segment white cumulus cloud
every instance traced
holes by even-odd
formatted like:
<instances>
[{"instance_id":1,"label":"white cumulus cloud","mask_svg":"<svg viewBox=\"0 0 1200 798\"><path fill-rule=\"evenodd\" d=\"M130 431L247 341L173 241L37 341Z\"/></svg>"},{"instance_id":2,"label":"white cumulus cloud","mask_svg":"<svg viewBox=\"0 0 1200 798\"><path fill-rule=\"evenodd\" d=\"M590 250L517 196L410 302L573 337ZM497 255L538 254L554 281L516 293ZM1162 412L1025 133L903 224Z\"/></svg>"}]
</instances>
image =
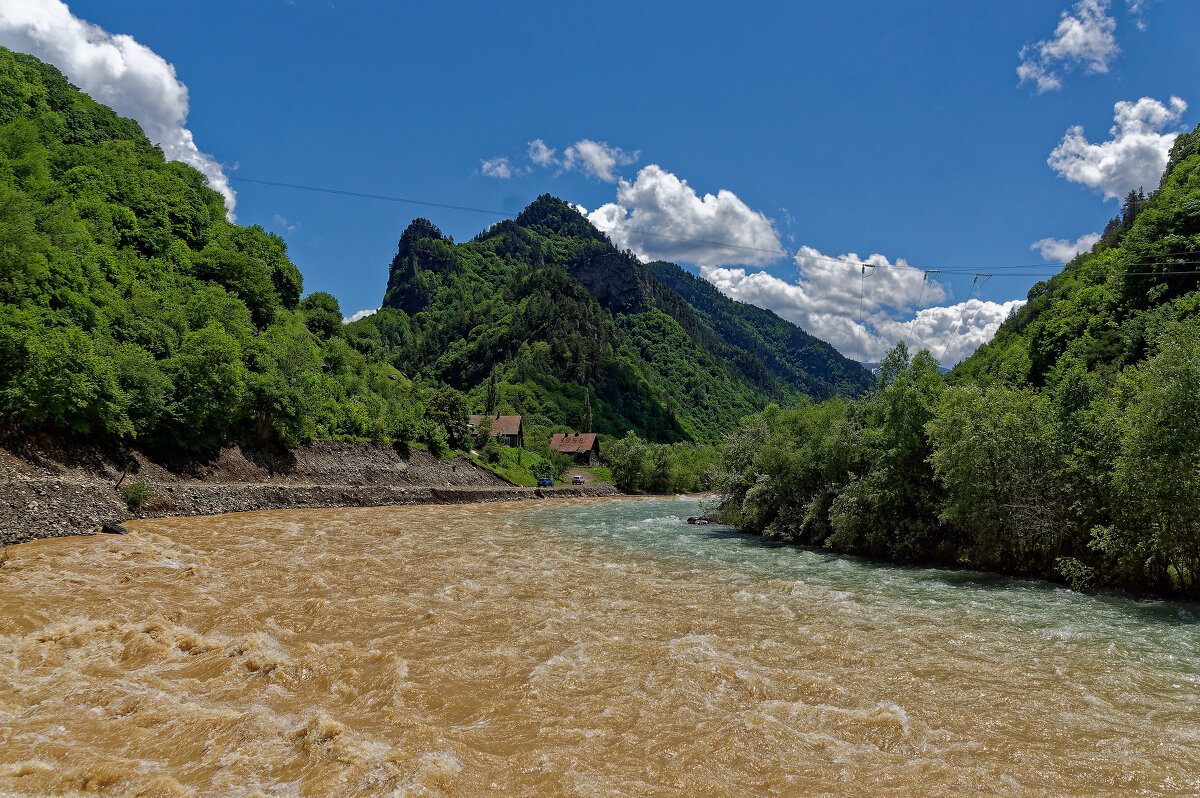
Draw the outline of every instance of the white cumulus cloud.
<instances>
[{"instance_id":1,"label":"white cumulus cloud","mask_svg":"<svg viewBox=\"0 0 1200 798\"><path fill-rule=\"evenodd\" d=\"M55 0L0 0L0 43L12 50L31 54L55 66L92 98L137 121L151 141L160 146L167 158L189 164L205 174L211 187L223 196L228 216L232 221L236 199L220 163L198 149L186 124L188 112L188 89L178 80L173 66L160 56L128 35L112 34L73 15L65 3Z\"/></svg>"},{"instance_id":2,"label":"white cumulus cloud","mask_svg":"<svg viewBox=\"0 0 1200 798\"><path fill-rule=\"evenodd\" d=\"M1022 47L1019 55L1021 62L1017 69L1021 84L1033 81L1039 93L1061 88L1062 80L1058 70L1069 71L1082 64L1088 73L1106 73L1110 63L1119 51L1115 36L1116 21L1108 14L1109 0L1079 0L1070 11L1063 11L1053 38Z\"/></svg>"},{"instance_id":3,"label":"white cumulus cloud","mask_svg":"<svg viewBox=\"0 0 1200 798\"><path fill-rule=\"evenodd\" d=\"M578 171L589 177L610 183L616 183L620 178L616 170L620 167L627 166L636 162L640 156L640 151L629 152L609 144L588 139L582 139L564 149L560 158L557 154L557 149L549 147L542 139L536 139L527 143L529 160L534 164L546 168L557 168L560 174L566 171Z\"/></svg>"},{"instance_id":4,"label":"white cumulus cloud","mask_svg":"<svg viewBox=\"0 0 1200 798\"><path fill-rule=\"evenodd\" d=\"M640 156L640 150L629 153L619 148L610 146L605 142L597 142L584 138L563 151L562 167L566 170L577 169L585 174L610 183L617 182L618 177L613 171L618 167L635 163Z\"/></svg>"},{"instance_id":5,"label":"white cumulus cloud","mask_svg":"<svg viewBox=\"0 0 1200 798\"><path fill-rule=\"evenodd\" d=\"M914 318L906 322L884 317L871 318L871 323L880 341L890 341L889 347L899 340L904 340L911 350L928 349L943 367L950 367L964 359L993 337L1000 325L1011 313L1025 304L1025 300L1016 299L1001 303L976 299L971 299L950 306L925 308L918 311ZM880 359L877 355L870 360Z\"/></svg>"},{"instance_id":6,"label":"white cumulus cloud","mask_svg":"<svg viewBox=\"0 0 1200 798\"><path fill-rule=\"evenodd\" d=\"M588 215L589 222L608 235L619 248L632 250L643 258L681 261L701 266L718 266L734 264L758 265L771 262L785 255L772 220L748 206L732 192L724 189L702 197L684 180L652 163L642 168L633 182L623 179L618 183L617 202L603 205Z\"/></svg>"},{"instance_id":7,"label":"white cumulus cloud","mask_svg":"<svg viewBox=\"0 0 1200 798\"><path fill-rule=\"evenodd\" d=\"M557 164L556 153L556 149L548 147L542 139L536 139L528 143L528 154L530 159L533 163L543 167L549 167Z\"/></svg>"},{"instance_id":8,"label":"white cumulus cloud","mask_svg":"<svg viewBox=\"0 0 1200 798\"><path fill-rule=\"evenodd\" d=\"M924 306L945 301L948 294L935 277L926 278L925 271L908 266L902 259L893 263L880 254L861 259L854 254L830 258L807 246L795 256L799 276L795 283L762 271L750 272L742 268L701 267L701 274L730 298L770 310L833 345L846 356L864 362L878 361L900 339L914 350L928 349L947 367L966 357L994 334L1000 323L1022 300L999 303L974 299L948 306Z\"/></svg>"},{"instance_id":9,"label":"white cumulus cloud","mask_svg":"<svg viewBox=\"0 0 1200 798\"><path fill-rule=\"evenodd\" d=\"M485 176L501 179L509 179L516 173L507 157L498 157L487 160L481 160L481 172Z\"/></svg>"},{"instance_id":10,"label":"white cumulus cloud","mask_svg":"<svg viewBox=\"0 0 1200 798\"><path fill-rule=\"evenodd\" d=\"M374 309L364 309L359 311L348 317L343 317L343 324L347 324L352 323L366 317L373 315L378 312L378 308Z\"/></svg>"},{"instance_id":11,"label":"white cumulus cloud","mask_svg":"<svg viewBox=\"0 0 1200 798\"><path fill-rule=\"evenodd\" d=\"M1082 236L1073 242L1065 239L1047 238L1041 239L1032 243L1030 248L1039 251L1045 261L1067 263L1079 254L1090 250L1098 242L1101 237L1099 233L1090 233Z\"/></svg>"},{"instance_id":12,"label":"white cumulus cloud","mask_svg":"<svg viewBox=\"0 0 1200 798\"><path fill-rule=\"evenodd\" d=\"M824 255L814 248L805 246L794 257L800 281L806 285L825 311L835 311L874 312L887 308L906 312L923 304L935 304L946 299L946 292L936 278L928 278L925 271L908 265L904 258L892 263L884 255L874 254L864 259L852 252L835 258Z\"/></svg>"},{"instance_id":13,"label":"white cumulus cloud","mask_svg":"<svg viewBox=\"0 0 1200 798\"><path fill-rule=\"evenodd\" d=\"M1155 188L1168 160L1170 149L1178 133L1162 131L1169 126L1178 123L1188 106L1180 97L1171 96L1168 106L1150 97L1143 97L1135 102L1121 101L1114 106L1115 125L1110 129L1112 139L1097 143L1089 143L1081 126L1073 126L1066 133L1062 141L1051 153L1047 161L1048 165L1064 178L1102 191L1105 199L1123 197L1130 189Z\"/></svg>"}]
</instances>

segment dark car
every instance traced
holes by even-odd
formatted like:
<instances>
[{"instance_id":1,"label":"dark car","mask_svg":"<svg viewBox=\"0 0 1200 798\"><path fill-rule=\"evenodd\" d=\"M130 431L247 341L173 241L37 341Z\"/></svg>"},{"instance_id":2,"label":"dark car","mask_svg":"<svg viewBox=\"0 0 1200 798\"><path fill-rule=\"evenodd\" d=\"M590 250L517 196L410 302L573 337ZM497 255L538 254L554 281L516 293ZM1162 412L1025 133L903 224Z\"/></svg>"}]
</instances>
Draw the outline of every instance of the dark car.
<instances>
[{"instance_id":1,"label":"dark car","mask_svg":"<svg viewBox=\"0 0 1200 798\"><path fill-rule=\"evenodd\" d=\"M548 477L536 477L536 483L538 487L553 487L554 483L552 479Z\"/></svg>"}]
</instances>

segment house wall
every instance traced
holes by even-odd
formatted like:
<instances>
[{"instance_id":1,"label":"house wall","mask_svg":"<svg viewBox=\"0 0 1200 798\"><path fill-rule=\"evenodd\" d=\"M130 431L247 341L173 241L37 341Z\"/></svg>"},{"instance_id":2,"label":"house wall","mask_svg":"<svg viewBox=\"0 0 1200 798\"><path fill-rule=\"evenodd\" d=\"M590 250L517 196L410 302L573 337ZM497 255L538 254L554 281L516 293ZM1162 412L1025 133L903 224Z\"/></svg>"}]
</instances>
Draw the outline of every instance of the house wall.
<instances>
[{"instance_id":1,"label":"house wall","mask_svg":"<svg viewBox=\"0 0 1200 798\"><path fill-rule=\"evenodd\" d=\"M591 467L599 466L599 458L598 453L594 448L585 452L577 452L572 455L574 460L577 464Z\"/></svg>"}]
</instances>

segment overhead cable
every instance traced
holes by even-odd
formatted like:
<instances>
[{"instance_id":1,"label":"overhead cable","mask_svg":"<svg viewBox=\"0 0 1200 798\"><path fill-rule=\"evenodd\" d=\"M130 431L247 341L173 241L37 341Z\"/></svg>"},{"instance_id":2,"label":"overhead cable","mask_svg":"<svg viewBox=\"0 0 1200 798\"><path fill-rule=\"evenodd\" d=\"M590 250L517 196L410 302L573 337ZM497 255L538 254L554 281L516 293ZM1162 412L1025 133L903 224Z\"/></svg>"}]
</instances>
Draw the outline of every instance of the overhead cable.
<instances>
[{"instance_id":1,"label":"overhead cable","mask_svg":"<svg viewBox=\"0 0 1200 798\"><path fill-rule=\"evenodd\" d=\"M1052 267L1065 267L1068 262L1050 261L1034 264L990 265L985 268L993 271L981 272L976 266L944 266L940 268L923 268L900 262L871 263L860 259L853 260L821 254L797 253L795 257L828 262L832 264L861 267L865 278L865 269L879 267L924 272L923 283L927 282L930 274L975 275L974 286L979 277L991 277L993 272L1003 271L1003 277L1031 277L1052 276L1060 273L1061 269L1050 271ZM476 213L507 218L511 216L511 212L379 194L235 176L230 176L232 181L290 189ZM700 239L635 228L627 232L686 243L742 251L761 253L781 257L787 254L784 250ZM1121 272L1126 276L1163 276L1200 274L1196 271L1156 271L1152 272ZM1167 259L1200 255L1200 250L1178 253L1149 253L1140 257ZM1200 260L1171 260L1168 265L1177 266L1200 265ZM1154 261L1143 260L1116 266L1154 266L1159 264Z\"/></svg>"}]
</instances>

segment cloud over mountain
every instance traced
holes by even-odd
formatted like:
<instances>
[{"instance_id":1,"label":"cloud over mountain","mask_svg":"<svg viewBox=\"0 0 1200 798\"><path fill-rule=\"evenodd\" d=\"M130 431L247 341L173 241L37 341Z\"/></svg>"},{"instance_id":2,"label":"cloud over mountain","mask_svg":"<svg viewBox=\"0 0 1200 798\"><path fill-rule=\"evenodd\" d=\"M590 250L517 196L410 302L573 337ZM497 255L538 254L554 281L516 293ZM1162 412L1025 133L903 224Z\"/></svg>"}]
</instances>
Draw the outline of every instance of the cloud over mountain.
<instances>
[{"instance_id":1,"label":"cloud over mountain","mask_svg":"<svg viewBox=\"0 0 1200 798\"><path fill-rule=\"evenodd\" d=\"M1143 97L1135 102L1124 101L1114 104L1115 125L1110 129L1111 140L1095 143L1089 142L1081 126L1072 126L1066 133L1062 141L1051 153L1047 160L1048 165L1067 180L1100 190L1106 199L1122 197L1130 190L1155 188L1168 161L1169 153L1177 132L1161 132L1169 126L1178 123L1188 106L1180 97L1171 96L1168 106L1150 97Z\"/></svg>"},{"instance_id":2,"label":"cloud over mountain","mask_svg":"<svg viewBox=\"0 0 1200 798\"><path fill-rule=\"evenodd\" d=\"M925 307L921 305L945 301L947 293L941 284L900 260L893 263L880 254L861 259L853 254L830 258L807 246L794 257L798 268L798 281L791 282L762 271L710 267L701 269L702 275L729 297L771 310L834 346L846 356L862 361L877 361L900 339L914 349L928 348L946 367L963 359L994 334L999 325L1023 300L1001 303L971 299L954 305Z\"/></svg>"},{"instance_id":3,"label":"cloud over mountain","mask_svg":"<svg viewBox=\"0 0 1200 798\"><path fill-rule=\"evenodd\" d=\"M31 54L57 67L75 84L97 101L138 122L149 139L160 146L167 158L189 164L205 174L211 187L223 196L228 215L232 220L236 198L220 164L211 156L200 151L186 125L188 110L188 89L176 76L174 67L156 53L127 35L113 34L74 16L66 5L58 0L0 0L0 43L13 50Z\"/></svg>"},{"instance_id":4,"label":"cloud over mountain","mask_svg":"<svg viewBox=\"0 0 1200 798\"><path fill-rule=\"evenodd\" d=\"M609 236L618 247L632 250L644 258L680 261L701 266L719 266L735 264L758 265L775 261L785 254L773 223L762 213L752 209L732 192L724 189L702 197L687 182L657 165L651 164L642 168L634 181L621 180L618 185L616 202L605 204L588 214L589 221Z\"/></svg>"}]
</instances>

